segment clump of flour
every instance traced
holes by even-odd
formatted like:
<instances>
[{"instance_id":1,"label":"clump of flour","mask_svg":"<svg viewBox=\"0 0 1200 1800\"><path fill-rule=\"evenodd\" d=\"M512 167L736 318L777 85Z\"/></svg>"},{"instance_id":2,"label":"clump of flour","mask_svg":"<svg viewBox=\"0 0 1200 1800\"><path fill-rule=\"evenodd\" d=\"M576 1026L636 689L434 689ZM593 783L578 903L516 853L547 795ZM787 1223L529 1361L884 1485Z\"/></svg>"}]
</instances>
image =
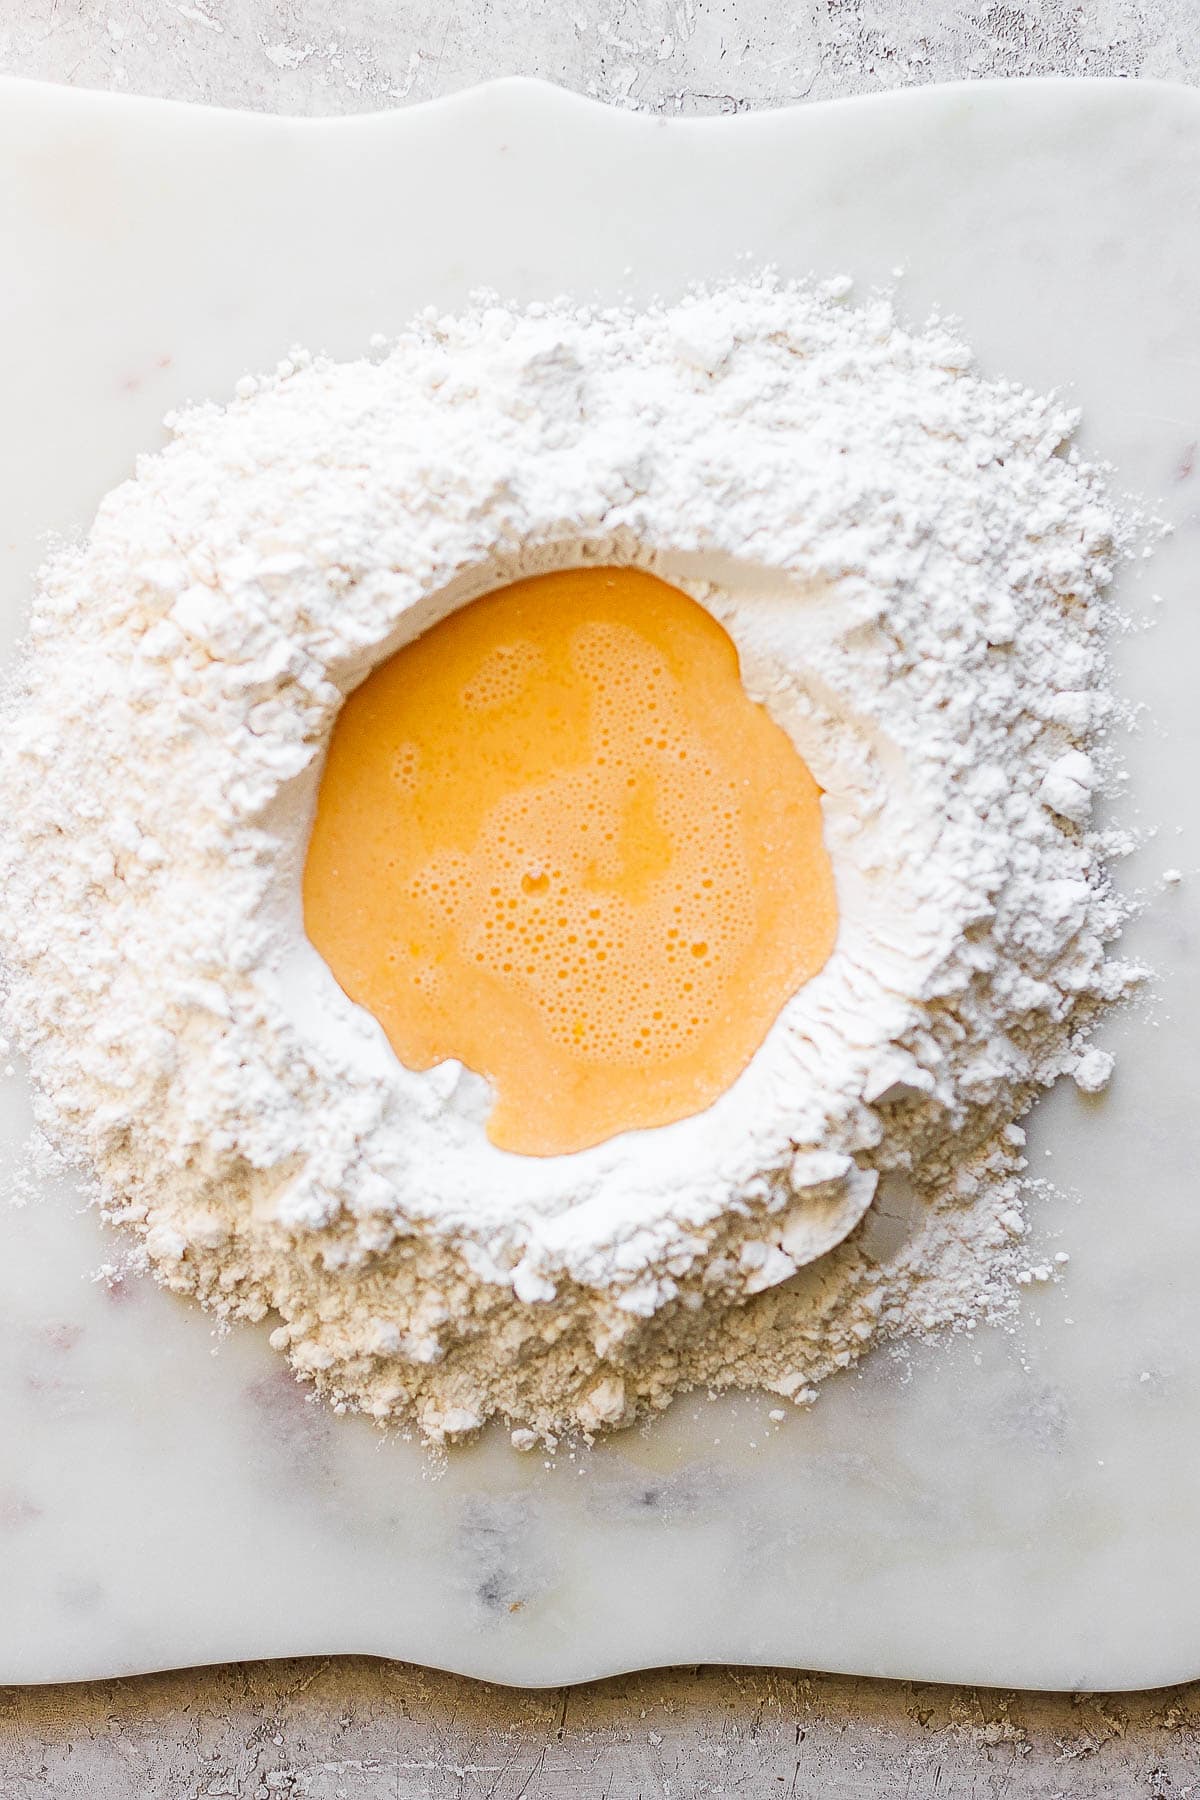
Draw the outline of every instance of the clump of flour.
<instances>
[{"instance_id":1,"label":"clump of flour","mask_svg":"<svg viewBox=\"0 0 1200 1800\"><path fill-rule=\"evenodd\" d=\"M848 284L736 283L649 311L480 302L459 317L422 316L380 360L338 364L296 353L225 406L199 405L168 420L173 440L103 502L85 545L57 554L44 570L1 750L0 931L8 1027L31 1059L44 1132L94 1176L107 1215L136 1230L158 1278L225 1317L273 1318L272 1341L339 1406L416 1421L435 1440L462 1436L500 1412L523 1443L565 1429L619 1426L688 1385L758 1384L798 1400L877 1339L1003 1312L1019 1262L1020 1113L1063 1071L1098 1092L1109 1072L1085 1032L1131 977L1104 953L1122 918L1089 823L1103 719L1101 605L1121 536L1098 475L1070 446L1076 417L1057 400L981 376L949 326L904 327L883 298L847 305ZM399 1067L376 1024L345 998L303 936L298 885L323 748L343 695L391 650L473 595L530 570L598 562L637 562L685 588L718 616L738 646L746 688L789 730L820 783L841 919L834 956L787 1006L745 1074L703 1115L557 1159L520 1158L487 1143L483 1084L453 1063L420 1075ZM900 1182L919 1217L899 1250L872 1253L871 1221Z\"/></svg>"}]
</instances>

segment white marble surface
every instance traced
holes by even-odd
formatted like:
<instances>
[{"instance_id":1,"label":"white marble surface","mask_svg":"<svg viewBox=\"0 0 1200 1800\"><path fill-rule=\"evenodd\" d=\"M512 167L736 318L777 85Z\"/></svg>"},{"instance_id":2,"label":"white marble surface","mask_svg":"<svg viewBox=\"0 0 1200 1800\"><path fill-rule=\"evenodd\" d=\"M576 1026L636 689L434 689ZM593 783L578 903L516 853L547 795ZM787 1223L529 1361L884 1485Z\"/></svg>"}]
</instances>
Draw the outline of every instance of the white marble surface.
<instances>
[{"instance_id":1,"label":"white marble surface","mask_svg":"<svg viewBox=\"0 0 1200 1800\"><path fill-rule=\"evenodd\" d=\"M203 1317L141 1283L110 1294L86 1278L107 1251L94 1223L61 1192L0 1215L0 1680L46 1680L237 1656L367 1648L516 1682L568 1681L619 1668L684 1659L774 1661L872 1673L1055 1686L1143 1685L1200 1670L1200 1576L1192 1543L1200 1357L1185 1273L1200 1253L1191 1207L1195 883L1154 896L1136 938L1169 977L1152 1015L1128 1016L1112 1033L1123 1071L1103 1105L1060 1094L1040 1113L1034 1146L1065 1191L1039 1210L1038 1242L1072 1253L1069 1281L1032 1305L1021 1336L963 1340L904 1369L879 1359L776 1432L759 1400L681 1405L651 1429L551 1466L514 1456L495 1436L432 1479L424 1454L306 1404L255 1332L214 1345ZM1196 726L1185 672L1193 651L1195 493L1189 448L1200 434L1200 387L1192 342L1200 282L1194 223L1200 171L1200 100L1178 90L1113 86L963 89L704 125L621 118L547 91L511 87L391 118L315 128L11 88L0 109L0 227L10 276L0 300L0 384L8 399L0 472L10 503L0 572L12 624L41 531L77 527L174 399L217 391L295 338L347 352L427 298L448 304L481 279L514 291L660 289L728 267L737 253L878 280L901 265L903 304L955 306L988 364L1041 385L1068 381L1088 408L1088 443L1187 525L1126 597L1158 622L1120 647L1121 680L1153 713L1131 749L1134 780L1124 807L1165 823L1132 877L1189 864ZM15 1144L22 1134L19 1081L5 1103Z\"/></svg>"}]
</instances>

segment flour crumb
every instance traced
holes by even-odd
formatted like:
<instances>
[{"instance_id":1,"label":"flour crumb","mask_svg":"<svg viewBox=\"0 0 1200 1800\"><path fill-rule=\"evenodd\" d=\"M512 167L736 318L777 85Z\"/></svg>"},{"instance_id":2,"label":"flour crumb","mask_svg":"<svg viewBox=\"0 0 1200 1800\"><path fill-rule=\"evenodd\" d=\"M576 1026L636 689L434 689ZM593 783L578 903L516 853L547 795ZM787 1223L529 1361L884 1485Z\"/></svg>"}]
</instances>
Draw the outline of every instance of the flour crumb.
<instances>
[{"instance_id":1,"label":"flour crumb","mask_svg":"<svg viewBox=\"0 0 1200 1800\"><path fill-rule=\"evenodd\" d=\"M1109 1084L1115 1067L1115 1057L1110 1053L1094 1047L1084 1052L1074 1066L1072 1073L1076 1087L1085 1094L1096 1095L1105 1090Z\"/></svg>"}]
</instances>

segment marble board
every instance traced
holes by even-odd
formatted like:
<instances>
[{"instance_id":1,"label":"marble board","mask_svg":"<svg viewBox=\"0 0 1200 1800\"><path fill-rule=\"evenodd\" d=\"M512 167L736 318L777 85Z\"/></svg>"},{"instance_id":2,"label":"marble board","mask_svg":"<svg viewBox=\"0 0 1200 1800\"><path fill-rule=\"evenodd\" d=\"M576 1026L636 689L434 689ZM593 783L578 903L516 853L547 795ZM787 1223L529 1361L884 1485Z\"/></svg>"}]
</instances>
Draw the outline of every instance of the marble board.
<instances>
[{"instance_id":1,"label":"marble board","mask_svg":"<svg viewBox=\"0 0 1200 1800\"><path fill-rule=\"evenodd\" d=\"M1197 1052L1200 898L1196 827L1200 382L1200 96L1165 84L1052 80L963 84L722 120L670 120L613 111L530 81L507 81L393 114L304 122L0 82L0 652L11 652L45 535L78 530L178 401L226 394L245 369L271 365L292 342L350 355L424 303L451 306L482 284L518 297L670 293L755 262L894 285L905 311L955 310L987 368L1043 387L1062 385L1086 408L1084 443L1178 527L1153 560L1124 578L1120 598L1138 624L1117 646L1119 684L1141 710L1115 815L1148 833L1122 876L1147 902L1128 942L1159 971L1153 995L1105 1030L1119 1073L1101 1101L1056 1090L1032 1120L1032 1162L1055 1188L1034 1206L1033 1253L1070 1252L1063 1281L1026 1296L1018 1332L979 1331L899 1360L879 1354L777 1426L764 1396L689 1397L647 1427L585 1452L518 1456L498 1430L443 1462L309 1401L254 1328L217 1339L203 1314L143 1282L93 1279L114 1248L68 1183L27 1179L28 1093L19 1067L0 1086L0 1682L54 1681L237 1658L354 1651L402 1657L508 1683L555 1684L672 1661L770 1663L915 1679L1058 1688L1146 1687L1200 1675L1200 1376Z\"/></svg>"}]
</instances>

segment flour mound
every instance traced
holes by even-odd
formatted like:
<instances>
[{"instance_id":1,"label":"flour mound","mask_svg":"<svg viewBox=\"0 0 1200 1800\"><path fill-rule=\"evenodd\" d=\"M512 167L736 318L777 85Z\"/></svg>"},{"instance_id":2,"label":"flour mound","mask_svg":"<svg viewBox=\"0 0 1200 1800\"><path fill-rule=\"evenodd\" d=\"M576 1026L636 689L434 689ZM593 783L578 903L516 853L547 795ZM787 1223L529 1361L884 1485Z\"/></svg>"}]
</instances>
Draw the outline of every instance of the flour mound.
<instances>
[{"instance_id":1,"label":"flour mound","mask_svg":"<svg viewBox=\"0 0 1200 1800\"><path fill-rule=\"evenodd\" d=\"M31 1060L46 1135L94 1176L105 1212L136 1231L158 1278L225 1317L274 1318L272 1341L339 1406L417 1422L433 1439L462 1436L500 1412L519 1440L622 1424L689 1385L762 1384L798 1399L877 1338L1002 1310L1016 1264L1021 1115L1039 1089L1080 1064L1087 1027L1130 979L1104 952L1122 917L1089 825L1105 697L1100 623L1121 535L1097 473L1070 446L1075 416L1059 402L980 376L949 326L904 327L884 298L849 306L847 284L736 283L649 311L480 302L459 317L422 316L381 359L338 364L296 353L225 406L199 405L169 419L172 441L103 502L86 543L46 565L0 751L0 931L7 1020ZM792 735L821 786L841 924L830 963L790 1001L742 1078L705 1114L561 1158L517 1158L488 1144L484 1084L454 1063L419 1075L400 1067L374 1021L348 1001L303 936L298 889L322 753L343 696L391 650L480 592L539 568L634 562L687 589L734 637L747 687ZM915 1235L885 1255L871 1225L900 1196L915 1217Z\"/></svg>"}]
</instances>

